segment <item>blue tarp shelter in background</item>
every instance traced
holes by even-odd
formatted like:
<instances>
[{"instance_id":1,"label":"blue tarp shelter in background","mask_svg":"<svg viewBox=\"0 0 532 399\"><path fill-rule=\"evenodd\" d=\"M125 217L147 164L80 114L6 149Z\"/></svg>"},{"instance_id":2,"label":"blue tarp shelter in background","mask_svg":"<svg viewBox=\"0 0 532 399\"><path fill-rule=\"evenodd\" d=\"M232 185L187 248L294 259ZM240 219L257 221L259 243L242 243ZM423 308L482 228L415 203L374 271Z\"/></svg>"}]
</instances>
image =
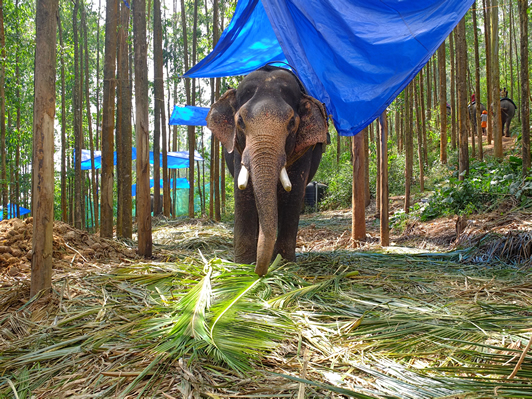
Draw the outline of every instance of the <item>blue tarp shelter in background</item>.
<instances>
[{"instance_id":1,"label":"blue tarp shelter in background","mask_svg":"<svg viewBox=\"0 0 532 399\"><path fill-rule=\"evenodd\" d=\"M176 178L175 181L177 190L178 189L189 189L190 187L188 180L185 178ZM136 184L132 184L132 196L135 197L136 195ZM150 179L150 188L154 188L154 179ZM170 179L170 186L173 190L174 184L174 179ZM160 179L160 187L164 186L163 185L163 179Z\"/></svg>"},{"instance_id":2,"label":"blue tarp shelter in background","mask_svg":"<svg viewBox=\"0 0 532 399\"><path fill-rule=\"evenodd\" d=\"M415 76L462 18L475 0L239 0L232 20L212 52L186 73L184 77L220 77L246 74L269 62L276 61L287 61L312 96L324 102L340 135L349 136L356 134L378 117Z\"/></svg>"},{"instance_id":3,"label":"blue tarp shelter in background","mask_svg":"<svg viewBox=\"0 0 532 399\"><path fill-rule=\"evenodd\" d=\"M17 217L17 208L18 208L20 212L20 216L31 213L31 210L25 208L18 205L9 203L7 206L8 211L7 214L7 219L11 219ZM0 220L4 219L3 218L3 207L0 207Z\"/></svg>"},{"instance_id":4,"label":"blue tarp shelter in background","mask_svg":"<svg viewBox=\"0 0 532 399\"><path fill-rule=\"evenodd\" d=\"M207 126L206 118L210 108L203 107L199 107L186 105L185 107L179 106L175 106L170 119L169 125L181 125L202 126Z\"/></svg>"},{"instance_id":5,"label":"blue tarp shelter in background","mask_svg":"<svg viewBox=\"0 0 532 399\"><path fill-rule=\"evenodd\" d=\"M178 152L168 152L167 158L168 164L168 168L172 169L181 168L187 168L189 165L189 151L180 151ZM91 170L91 161L90 150L82 149L82 161L81 170ZM101 151L94 151L95 157L94 156L95 166L96 169L101 168ZM194 158L197 161L203 161L204 159L196 150ZM132 148L132 160L135 160L137 152L136 148ZM153 164L153 152L150 150L150 164ZM117 165L117 156L115 150L114 155L114 165ZM160 155L160 164L162 167L162 152Z\"/></svg>"}]
</instances>

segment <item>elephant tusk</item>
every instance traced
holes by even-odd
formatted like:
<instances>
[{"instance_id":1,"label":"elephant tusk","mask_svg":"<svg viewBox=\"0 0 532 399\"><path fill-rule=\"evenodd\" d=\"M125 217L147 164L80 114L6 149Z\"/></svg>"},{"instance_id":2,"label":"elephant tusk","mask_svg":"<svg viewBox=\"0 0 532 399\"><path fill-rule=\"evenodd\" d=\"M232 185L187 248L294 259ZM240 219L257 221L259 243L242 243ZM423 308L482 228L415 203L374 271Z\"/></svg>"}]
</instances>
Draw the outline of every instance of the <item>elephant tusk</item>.
<instances>
[{"instance_id":1,"label":"elephant tusk","mask_svg":"<svg viewBox=\"0 0 532 399\"><path fill-rule=\"evenodd\" d=\"M285 191L290 192L292 188L292 184L291 183L285 167L283 167L280 174L280 180L285 190Z\"/></svg>"},{"instance_id":2,"label":"elephant tusk","mask_svg":"<svg viewBox=\"0 0 532 399\"><path fill-rule=\"evenodd\" d=\"M248 182L249 176L249 172L245 166L243 165L241 165L241 169L238 178L238 187L241 191L242 190L246 189Z\"/></svg>"}]
</instances>

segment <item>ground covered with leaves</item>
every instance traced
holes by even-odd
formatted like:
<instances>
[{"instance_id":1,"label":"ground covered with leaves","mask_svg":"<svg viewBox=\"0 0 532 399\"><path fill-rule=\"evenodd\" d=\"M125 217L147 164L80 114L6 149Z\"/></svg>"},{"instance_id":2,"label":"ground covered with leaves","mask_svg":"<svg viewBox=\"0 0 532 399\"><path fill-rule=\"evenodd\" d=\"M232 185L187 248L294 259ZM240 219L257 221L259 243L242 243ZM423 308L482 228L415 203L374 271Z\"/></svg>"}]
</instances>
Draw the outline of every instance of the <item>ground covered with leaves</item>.
<instances>
[{"instance_id":1,"label":"ground covered with leaves","mask_svg":"<svg viewBox=\"0 0 532 399\"><path fill-rule=\"evenodd\" d=\"M276 260L267 276L258 279L251 266L231 263L232 225L201 220L154 221L154 259L139 259L135 253L135 243L104 240L61 223L55 223L53 295L29 299L29 268L31 256L31 219L0 222L0 397L31 398L148 398L443 398L532 397L532 356L529 350L532 331L531 213L524 210L491 213L468 219L444 218L428 222L410 220L400 229L392 230L392 247L382 248L378 246L378 221L369 207L367 220L368 240L354 246L350 238L350 210L305 214L300 223L297 264ZM401 199L396 197L392 210L400 206Z\"/></svg>"}]
</instances>

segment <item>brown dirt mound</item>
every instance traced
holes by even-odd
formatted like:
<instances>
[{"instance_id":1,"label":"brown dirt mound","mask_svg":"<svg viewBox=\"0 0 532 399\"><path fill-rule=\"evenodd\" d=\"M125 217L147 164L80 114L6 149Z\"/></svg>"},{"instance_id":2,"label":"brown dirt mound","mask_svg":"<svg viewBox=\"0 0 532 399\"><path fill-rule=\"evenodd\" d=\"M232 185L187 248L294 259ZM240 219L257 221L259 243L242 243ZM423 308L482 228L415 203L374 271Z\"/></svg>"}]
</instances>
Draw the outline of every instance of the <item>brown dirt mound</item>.
<instances>
[{"instance_id":1,"label":"brown dirt mound","mask_svg":"<svg viewBox=\"0 0 532 399\"><path fill-rule=\"evenodd\" d=\"M135 250L115 241L102 238L74 228L66 223L55 221L53 231L53 269L62 269L66 267L77 268L85 268L87 263L99 261L120 261L126 258L136 258ZM33 217L22 220L17 218L0 221L0 283L10 279L17 278L29 273L31 268L33 227Z\"/></svg>"}]
</instances>

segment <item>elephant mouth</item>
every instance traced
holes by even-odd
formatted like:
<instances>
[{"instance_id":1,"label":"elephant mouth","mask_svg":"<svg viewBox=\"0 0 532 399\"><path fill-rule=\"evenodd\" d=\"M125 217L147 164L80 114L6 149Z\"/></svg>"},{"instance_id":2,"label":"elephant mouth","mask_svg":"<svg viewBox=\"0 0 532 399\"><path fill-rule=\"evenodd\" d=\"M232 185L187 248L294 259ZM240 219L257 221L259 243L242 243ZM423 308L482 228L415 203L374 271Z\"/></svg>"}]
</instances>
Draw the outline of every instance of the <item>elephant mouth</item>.
<instances>
[{"instance_id":1,"label":"elephant mouth","mask_svg":"<svg viewBox=\"0 0 532 399\"><path fill-rule=\"evenodd\" d=\"M238 185L239 190L245 190L248 184L250 175L248 168L242 163L240 172L237 179ZM290 180L285 166L283 166L280 172L280 181L285 191L290 192L292 188L292 185Z\"/></svg>"}]
</instances>

